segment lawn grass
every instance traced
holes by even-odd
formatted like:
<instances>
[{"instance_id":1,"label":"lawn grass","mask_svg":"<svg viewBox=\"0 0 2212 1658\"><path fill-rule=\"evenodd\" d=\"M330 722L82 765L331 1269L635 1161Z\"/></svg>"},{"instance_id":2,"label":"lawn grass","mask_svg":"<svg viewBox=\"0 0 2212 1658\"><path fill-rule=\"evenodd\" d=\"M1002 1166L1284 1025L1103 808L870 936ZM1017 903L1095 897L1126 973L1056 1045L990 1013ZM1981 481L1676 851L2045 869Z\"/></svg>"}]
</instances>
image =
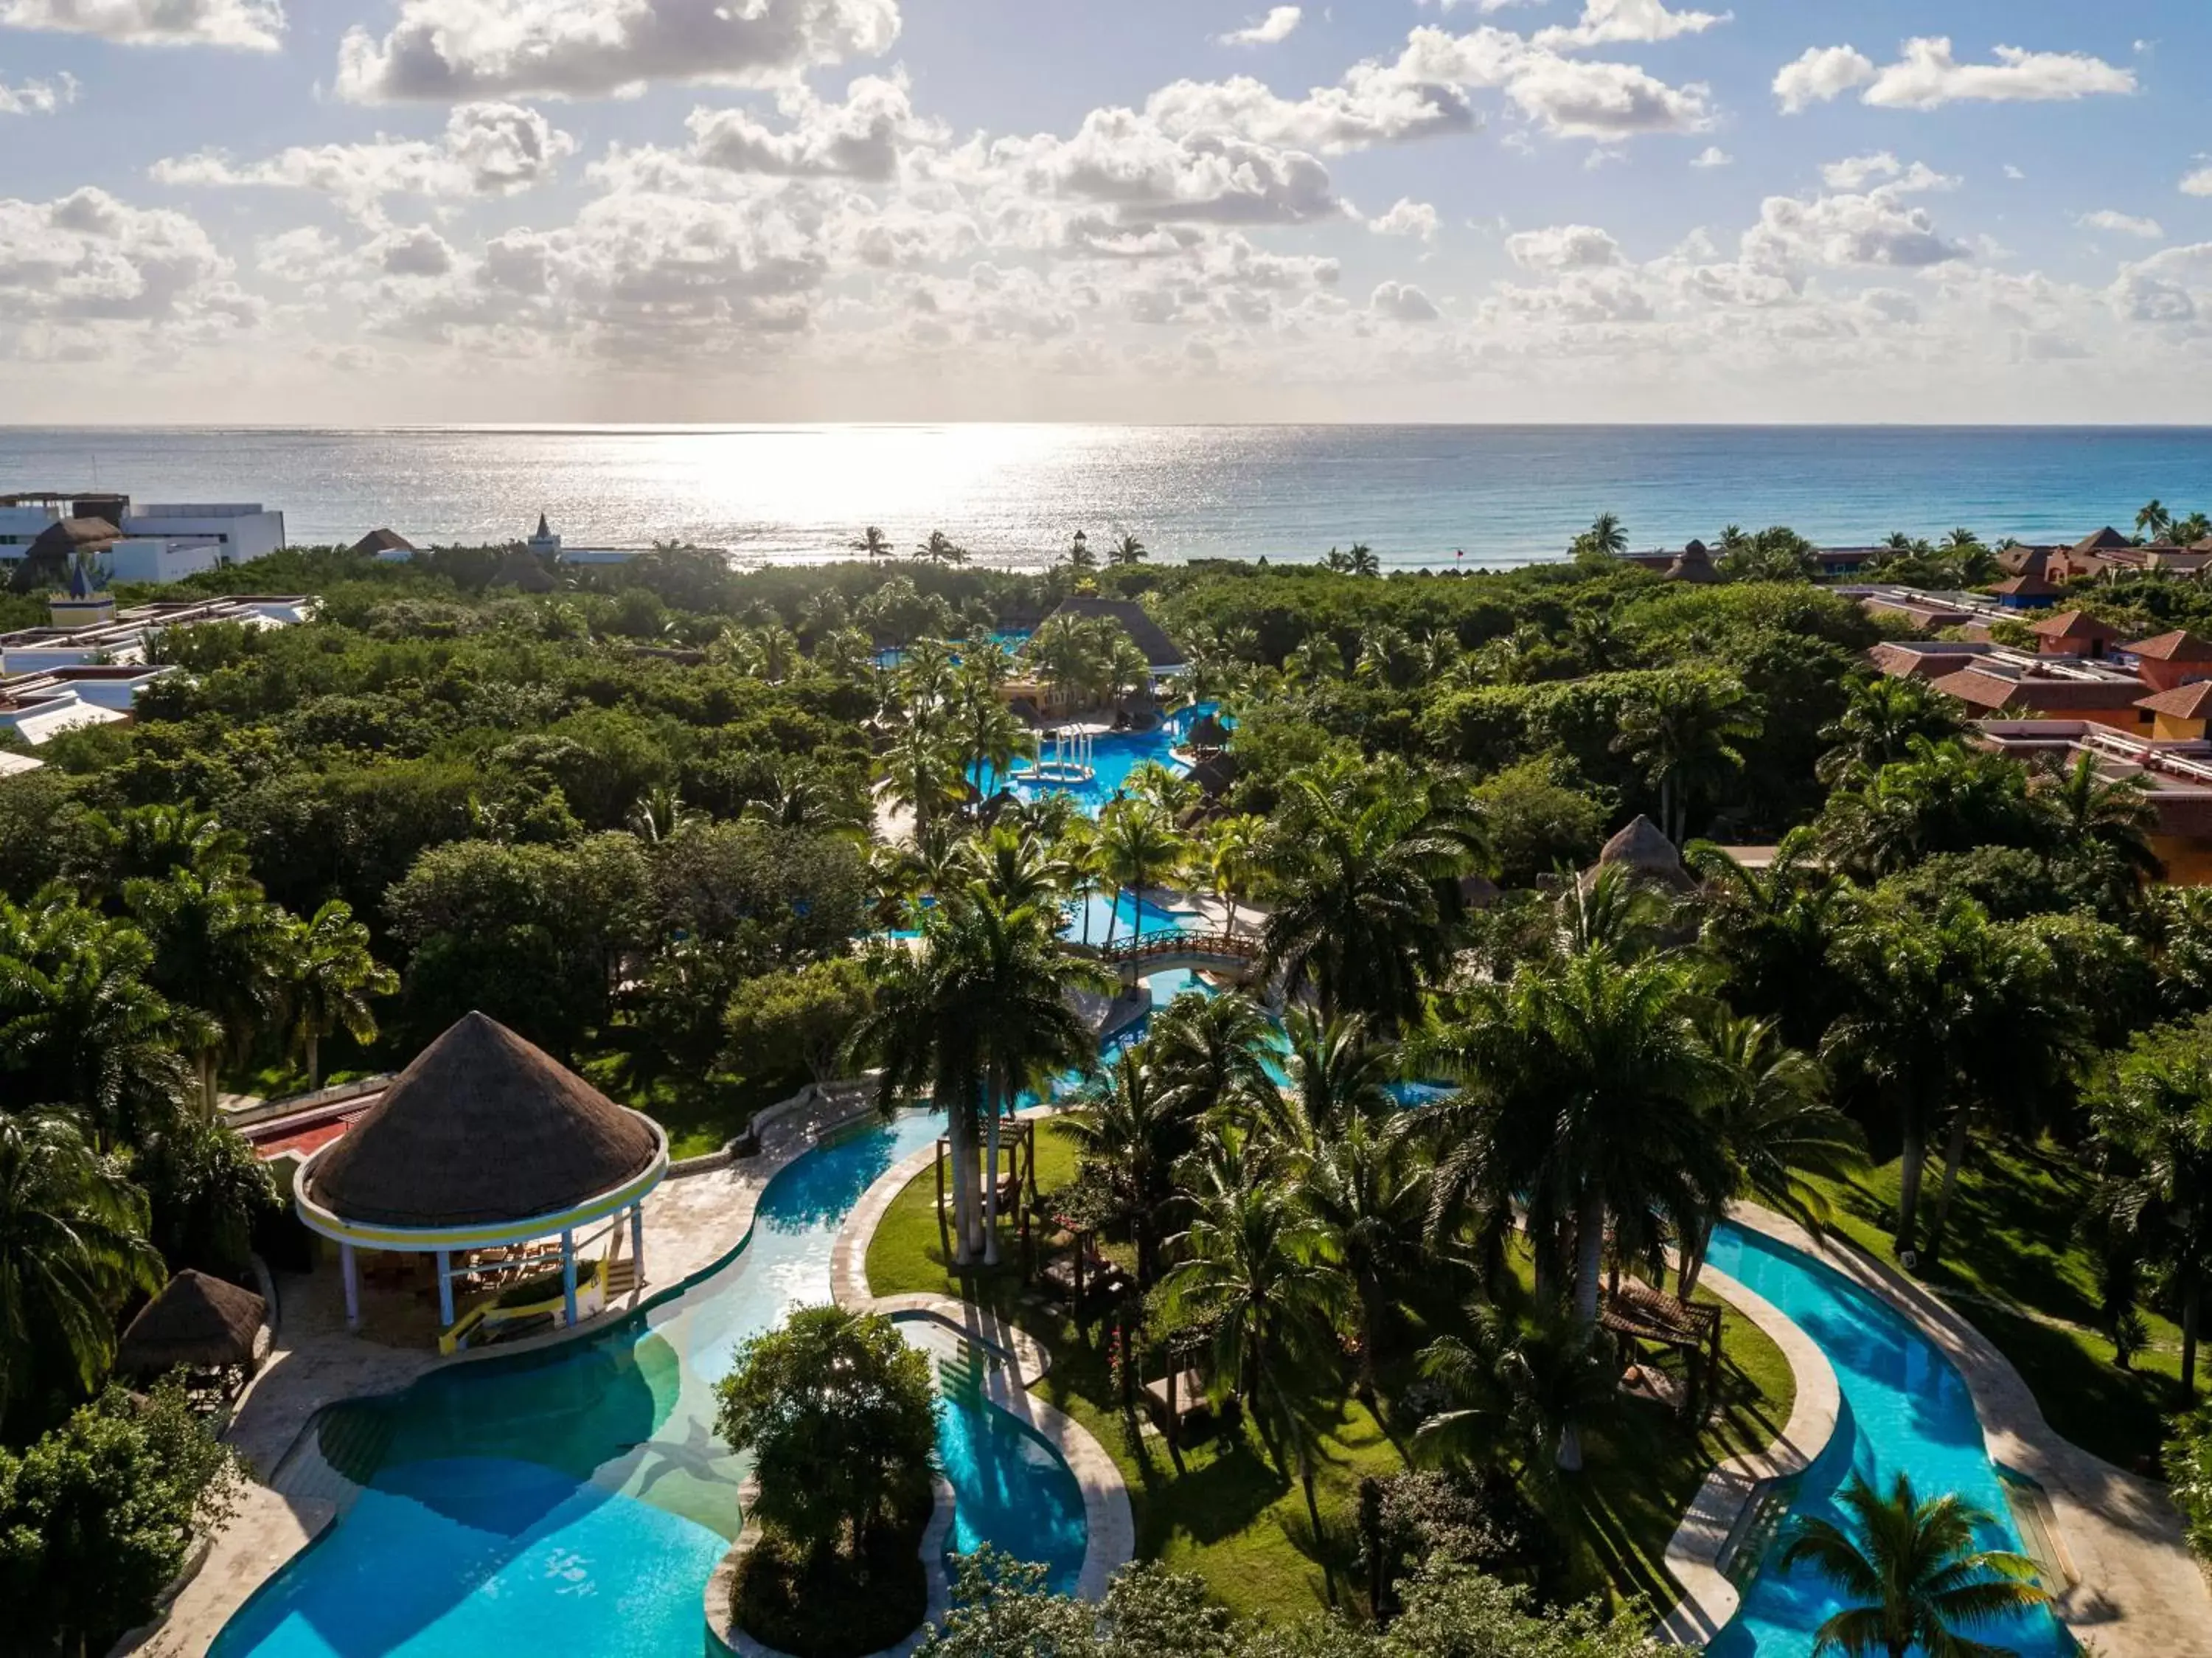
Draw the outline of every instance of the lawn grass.
<instances>
[{"instance_id":1,"label":"lawn grass","mask_svg":"<svg viewBox=\"0 0 2212 1658\"><path fill-rule=\"evenodd\" d=\"M2093 1260L2075 1232L2089 1204L2092 1180L2077 1159L2053 1146L1977 1149L1963 1168L1941 1260L1930 1267L1923 1261L1922 1283L1943 1297L2005 1353L2027 1380L2052 1429L2066 1438L2122 1468L2153 1473L2169 1417L2179 1409L2179 1332L2171 1321L2145 1308L2151 1344L2124 1373L2113 1363L2113 1346L2102 1331ZM1850 1181L1824 1183L1834 1210L1834 1230L1886 1265L1895 1265L1893 1236L1900 1166L1893 1160ZM1940 1169L1930 1168L1923 1202L1923 1216L1932 1214Z\"/></svg>"},{"instance_id":2,"label":"lawn grass","mask_svg":"<svg viewBox=\"0 0 2212 1658\"><path fill-rule=\"evenodd\" d=\"M871 1243L866 1267L872 1292L950 1294L997 1308L1053 1351L1054 1367L1034 1390L1082 1423L1115 1459L1131 1490L1139 1554L1200 1575L1217 1598L1237 1612L1298 1618L1325 1606L1332 1585L1343 1606L1361 1611L1355 1516L1358 1480L1407 1466L1388 1427L1357 1401L1348 1399L1324 1441L1316 1495L1323 1526L1316 1539L1298 1486L1275 1471L1249 1429L1185 1448L1180 1472L1158 1435L1136 1429L1115 1398L1102 1330L1085 1336L1061 1313L1025 1293L1011 1240L1001 1269L954 1273L947 1265L934 1212L934 1179L925 1172L893 1201ZM1644 1596L1662 1612L1678 1593L1658 1564L1665 1544L1711 1466L1723 1456L1770 1442L1789 1415L1794 1389L1786 1358L1753 1325L1726 1314L1722 1405L1694 1442L1659 1407L1632 1402L1589 1442L1589 1467L1567 1501L1571 1591ZM1074 1146L1048 1122L1036 1139L1039 1188L1048 1192L1075 1173Z\"/></svg>"}]
</instances>

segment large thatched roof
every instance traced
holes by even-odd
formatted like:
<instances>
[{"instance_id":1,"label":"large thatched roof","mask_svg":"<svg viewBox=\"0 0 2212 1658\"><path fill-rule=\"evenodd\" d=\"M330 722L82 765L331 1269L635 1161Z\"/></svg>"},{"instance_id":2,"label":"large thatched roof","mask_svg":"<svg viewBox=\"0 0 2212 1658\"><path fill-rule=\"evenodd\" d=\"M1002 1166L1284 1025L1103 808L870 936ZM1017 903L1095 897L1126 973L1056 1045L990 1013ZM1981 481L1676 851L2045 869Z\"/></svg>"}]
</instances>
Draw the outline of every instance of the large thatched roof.
<instances>
[{"instance_id":1,"label":"large thatched roof","mask_svg":"<svg viewBox=\"0 0 2212 1658\"><path fill-rule=\"evenodd\" d=\"M1599 855L1596 867L1622 866L1635 875L1686 890L1696 884L1685 869L1677 848L1648 817L1641 814L1607 841Z\"/></svg>"},{"instance_id":2,"label":"large thatched roof","mask_svg":"<svg viewBox=\"0 0 2212 1658\"><path fill-rule=\"evenodd\" d=\"M355 544L350 550L356 556L370 556L389 552L404 552L411 553L416 550L411 542L387 527L373 530Z\"/></svg>"},{"instance_id":3,"label":"large thatched roof","mask_svg":"<svg viewBox=\"0 0 2212 1658\"><path fill-rule=\"evenodd\" d=\"M1066 599L1053 613L1088 618L1108 618L1119 623L1144 653L1150 666L1156 669L1183 667L1188 659L1157 621L1136 601L1079 596Z\"/></svg>"},{"instance_id":4,"label":"large thatched roof","mask_svg":"<svg viewBox=\"0 0 2212 1658\"><path fill-rule=\"evenodd\" d=\"M260 1295L188 1268L173 1277L162 1291L141 1311L123 1335L115 1365L119 1371L139 1375L163 1373L180 1365L200 1370L251 1364L266 1308Z\"/></svg>"},{"instance_id":5,"label":"large thatched roof","mask_svg":"<svg viewBox=\"0 0 2212 1658\"><path fill-rule=\"evenodd\" d=\"M659 1137L644 1118L617 1105L534 1045L480 1012L471 1012L424 1049L343 1137L318 1156L304 1173L307 1198L343 1221L428 1229L507 1223L558 1214L612 1191L647 1171L660 1151Z\"/></svg>"}]
</instances>

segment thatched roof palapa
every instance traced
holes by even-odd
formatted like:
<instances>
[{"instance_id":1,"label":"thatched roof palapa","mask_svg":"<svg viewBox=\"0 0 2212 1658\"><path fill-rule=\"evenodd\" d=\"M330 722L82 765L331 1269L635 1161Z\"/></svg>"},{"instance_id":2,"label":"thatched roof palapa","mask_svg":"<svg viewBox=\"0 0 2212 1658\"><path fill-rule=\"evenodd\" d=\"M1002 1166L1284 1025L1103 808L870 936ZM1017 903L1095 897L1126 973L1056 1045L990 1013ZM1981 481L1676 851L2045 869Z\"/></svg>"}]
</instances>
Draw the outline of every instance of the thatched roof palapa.
<instances>
[{"instance_id":1,"label":"thatched roof palapa","mask_svg":"<svg viewBox=\"0 0 2212 1658\"><path fill-rule=\"evenodd\" d=\"M1065 599L1052 614L1108 619L1118 622L1146 655L1148 664L1155 669L1181 667L1188 661L1183 652L1142 606L1135 601L1080 596Z\"/></svg>"},{"instance_id":2,"label":"thatched roof palapa","mask_svg":"<svg viewBox=\"0 0 2212 1658\"><path fill-rule=\"evenodd\" d=\"M356 556L368 556L390 552L414 552L416 549L411 542L389 527L380 527L368 533L351 547L350 552Z\"/></svg>"},{"instance_id":3,"label":"thatched roof palapa","mask_svg":"<svg viewBox=\"0 0 2212 1658\"><path fill-rule=\"evenodd\" d=\"M117 1370L134 1375L157 1375L181 1366L198 1370L252 1365L266 1308L260 1295L189 1268L173 1277L162 1291L137 1314L122 1338L116 1362Z\"/></svg>"},{"instance_id":4,"label":"thatched roof palapa","mask_svg":"<svg viewBox=\"0 0 2212 1658\"><path fill-rule=\"evenodd\" d=\"M524 1222L575 1209L646 1173L662 1153L661 1138L646 1119L616 1104L533 1045L479 1012L471 1012L424 1049L345 1136L321 1154L301 1173L305 1196L343 1221L428 1230Z\"/></svg>"},{"instance_id":5,"label":"thatched roof palapa","mask_svg":"<svg viewBox=\"0 0 2212 1658\"><path fill-rule=\"evenodd\" d=\"M1680 890L1690 890L1697 885L1684 867L1676 846L1647 816L1641 814L1609 839L1601 851L1595 869L1619 865L1634 875L1655 880Z\"/></svg>"}]
</instances>

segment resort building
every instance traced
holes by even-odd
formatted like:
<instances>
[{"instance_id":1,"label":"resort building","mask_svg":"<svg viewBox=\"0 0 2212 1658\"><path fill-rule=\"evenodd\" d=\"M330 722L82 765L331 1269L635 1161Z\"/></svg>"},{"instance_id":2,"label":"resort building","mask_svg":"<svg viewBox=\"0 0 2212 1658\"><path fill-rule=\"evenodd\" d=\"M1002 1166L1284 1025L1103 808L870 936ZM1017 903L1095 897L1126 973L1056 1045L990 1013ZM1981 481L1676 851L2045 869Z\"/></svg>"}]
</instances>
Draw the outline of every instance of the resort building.
<instances>
[{"instance_id":1,"label":"resort building","mask_svg":"<svg viewBox=\"0 0 2212 1658\"><path fill-rule=\"evenodd\" d=\"M668 1170L665 1134L650 1118L617 1105L533 1045L480 1013L471 1013L445 1032L354 1113L340 1117L293 1179L293 1207L307 1230L337 1247L348 1326L362 1326L364 1285L396 1292L402 1308L434 1298L440 1344L446 1350L578 1323L644 1282L642 1204Z\"/></svg>"},{"instance_id":2,"label":"resort building","mask_svg":"<svg viewBox=\"0 0 2212 1658\"><path fill-rule=\"evenodd\" d=\"M380 527L369 533L348 550L356 556L374 558L380 562L392 563L410 561L417 551L412 543L389 527Z\"/></svg>"},{"instance_id":3,"label":"resort building","mask_svg":"<svg viewBox=\"0 0 2212 1658\"><path fill-rule=\"evenodd\" d=\"M2212 885L2212 743L2199 736L2178 740L2130 738L2100 724L2085 722L1990 720L1978 724L1977 740L1983 747L2013 758L2069 768L2086 754L2106 781L2136 780L2142 785L2155 818L2149 844L2166 868L2166 879L2178 885Z\"/></svg>"},{"instance_id":4,"label":"resort building","mask_svg":"<svg viewBox=\"0 0 2212 1658\"><path fill-rule=\"evenodd\" d=\"M158 583L266 555L285 546L283 515L257 503L134 503L127 495L91 493L33 492L0 496L0 571L26 561L49 566L58 580L72 556L81 551L91 556L102 573L113 580Z\"/></svg>"},{"instance_id":5,"label":"resort building","mask_svg":"<svg viewBox=\"0 0 2212 1658\"><path fill-rule=\"evenodd\" d=\"M2116 660L2132 667L2142 681L2156 691L2166 691L2212 676L2212 645L2185 631L2179 630L2117 647Z\"/></svg>"},{"instance_id":6,"label":"resort building","mask_svg":"<svg viewBox=\"0 0 2212 1658\"><path fill-rule=\"evenodd\" d=\"M2097 659L2104 657L2121 636L2118 629L2076 608L2053 614L2030 625L2028 631L2037 637L2037 653L2045 656Z\"/></svg>"},{"instance_id":7,"label":"resort building","mask_svg":"<svg viewBox=\"0 0 2212 1658\"><path fill-rule=\"evenodd\" d=\"M313 596L294 594L235 594L190 602L161 600L118 609L104 593L79 599L67 594L56 595L52 603L52 624L0 635L0 674L51 674L58 670L88 667L145 665L149 641L167 629L227 621L253 628L294 625L312 619L319 603Z\"/></svg>"}]
</instances>

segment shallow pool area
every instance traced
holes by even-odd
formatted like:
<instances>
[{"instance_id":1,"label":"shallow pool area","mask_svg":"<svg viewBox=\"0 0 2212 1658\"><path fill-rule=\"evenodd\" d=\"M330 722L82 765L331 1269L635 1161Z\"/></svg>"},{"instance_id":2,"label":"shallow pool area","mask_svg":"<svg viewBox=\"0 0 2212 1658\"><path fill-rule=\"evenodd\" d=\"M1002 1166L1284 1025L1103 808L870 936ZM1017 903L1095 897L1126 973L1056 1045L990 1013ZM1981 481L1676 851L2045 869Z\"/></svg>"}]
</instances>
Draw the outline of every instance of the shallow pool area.
<instances>
[{"instance_id":1,"label":"shallow pool area","mask_svg":"<svg viewBox=\"0 0 2212 1658\"><path fill-rule=\"evenodd\" d=\"M919 1112L850 1132L801 1155L768 1184L749 1243L727 1262L623 1323L566 1347L441 1368L398 1395L344 1403L319 1414L271 1481L280 1490L343 1494L331 1469L360 1489L344 1514L234 1616L210 1650L216 1658L475 1658L489 1652L589 1653L606 1658L699 1658L703 1586L741 1522L737 1495L745 1464L714 1436L714 1387L742 1341L775 1326L794 1307L830 1301L831 1248L846 1216L872 1182L938 1134L937 1120ZM1083 1507L1072 1475L1048 1446L974 1390L951 1387L941 1409L942 1455L967 1534L1062 1570L1070 1550L1079 1571L1084 1547Z\"/></svg>"},{"instance_id":2,"label":"shallow pool area","mask_svg":"<svg viewBox=\"0 0 2212 1658\"><path fill-rule=\"evenodd\" d=\"M2021 1548L1997 1468L1990 1461L1966 1383L1932 1341L1887 1303L1819 1260L1760 1234L1728 1224L1716 1233L1710 1263L1771 1302L1826 1354L1836 1373L1843 1402L1834 1436L1799 1483L1790 1513L1841 1519L1836 1496L1855 1469L1883 1490L1899 1472L1908 1472L1922 1498L1955 1491L1994 1518L1980 1539L1984 1547ZM1788 1528L1785 1521L1751 1545L1759 1556L1737 1613L1707 1649L1719 1658L1810 1658L1819 1625L1844 1604L1834 1589L1805 1567L1785 1574L1778 1561ZM1970 1631L2027 1658L2070 1658L2074 1643L2051 1613L2039 1611Z\"/></svg>"},{"instance_id":3,"label":"shallow pool area","mask_svg":"<svg viewBox=\"0 0 2212 1658\"><path fill-rule=\"evenodd\" d=\"M1213 704L1201 704L1171 713L1158 726L1147 732L1100 732L1091 739L1089 757L1094 776L1087 783L1041 781L1024 775L1020 763L1003 778L987 765L973 769L970 779L987 797L1004 786L1025 802L1054 792L1071 795L1087 816L1097 817L1107 804L1126 790L1130 774L1146 762L1155 762L1178 771L1187 769L1173 754L1197 719L1218 710ZM1048 758L1051 751L1049 735L1042 738Z\"/></svg>"}]
</instances>

